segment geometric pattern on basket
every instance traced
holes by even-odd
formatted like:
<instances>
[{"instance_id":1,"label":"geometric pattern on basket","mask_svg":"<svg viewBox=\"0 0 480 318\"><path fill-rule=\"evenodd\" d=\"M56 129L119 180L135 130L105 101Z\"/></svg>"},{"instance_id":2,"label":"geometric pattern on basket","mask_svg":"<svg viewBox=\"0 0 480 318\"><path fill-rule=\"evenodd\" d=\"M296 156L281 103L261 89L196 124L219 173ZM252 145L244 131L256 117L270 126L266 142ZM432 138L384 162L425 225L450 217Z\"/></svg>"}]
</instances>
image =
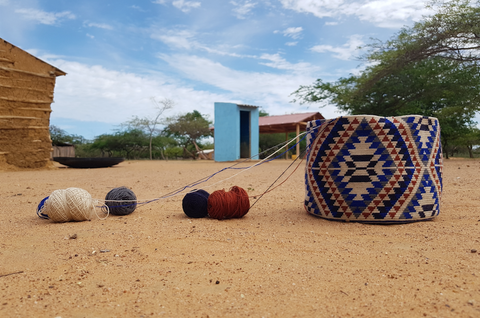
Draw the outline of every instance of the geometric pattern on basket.
<instances>
[{"instance_id":1,"label":"geometric pattern on basket","mask_svg":"<svg viewBox=\"0 0 480 318\"><path fill-rule=\"evenodd\" d=\"M402 223L433 218L439 214L442 188L442 155L440 139L440 127L436 118L413 115L396 117L362 116L346 116L328 120L318 120L307 123L307 147L309 151L306 164L305 179L306 190L305 207L308 212L317 216L334 220L372 222L391 222Z\"/></svg>"}]
</instances>

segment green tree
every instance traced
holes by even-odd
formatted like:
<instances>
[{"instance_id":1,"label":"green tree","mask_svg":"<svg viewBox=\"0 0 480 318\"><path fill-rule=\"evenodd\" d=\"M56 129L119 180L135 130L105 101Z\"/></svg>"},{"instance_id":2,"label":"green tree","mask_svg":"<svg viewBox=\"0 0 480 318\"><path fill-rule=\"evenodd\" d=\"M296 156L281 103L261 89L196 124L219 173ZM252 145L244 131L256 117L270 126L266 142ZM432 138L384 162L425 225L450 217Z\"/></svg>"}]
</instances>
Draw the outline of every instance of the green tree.
<instances>
[{"instance_id":1,"label":"green tree","mask_svg":"<svg viewBox=\"0 0 480 318\"><path fill-rule=\"evenodd\" d=\"M54 125L50 125L49 129L50 135L50 137L54 146L65 144L71 144L75 145L87 143L84 137L79 135L69 134L64 130Z\"/></svg>"},{"instance_id":2,"label":"green tree","mask_svg":"<svg viewBox=\"0 0 480 318\"><path fill-rule=\"evenodd\" d=\"M99 135L91 145L91 150L98 150L102 152L102 154L106 154L110 157L116 155L124 156L128 159L133 159L139 156L148 149L148 136L142 131L138 129L129 129L127 130L119 131L112 135L110 134Z\"/></svg>"},{"instance_id":3,"label":"green tree","mask_svg":"<svg viewBox=\"0 0 480 318\"><path fill-rule=\"evenodd\" d=\"M259 117L264 117L269 116L269 113L267 112L262 108L260 108L259 111Z\"/></svg>"},{"instance_id":4,"label":"green tree","mask_svg":"<svg viewBox=\"0 0 480 318\"><path fill-rule=\"evenodd\" d=\"M476 127L470 127L468 130L461 135L454 139L452 143L452 150L453 150L458 147L460 147L465 148L468 152L470 158L474 158L474 156L473 151L475 146L480 145L480 130Z\"/></svg>"},{"instance_id":5,"label":"green tree","mask_svg":"<svg viewBox=\"0 0 480 318\"><path fill-rule=\"evenodd\" d=\"M161 100L157 101L153 96L151 100L154 104L157 111L155 117L150 118L148 117L142 117L142 118L135 116L130 120L122 125L130 128L137 129L145 131L148 135L149 141L149 155L151 161L152 159L152 142L154 137L154 133L159 131L158 130L157 126L162 123L161 117L165 111L171 109L175 106L175 102L173 100L165 98ZM163 156L163 152L161 152L162 158Z\"/></svg>"},{"instance_id":6,"label":"green tree","mask_svg":"<svg viewBox=\"0 0 480 318\"><path fill-rule=\"evenodd\" d=\"M182 146L185 152L189 154L192 158L196 159L196 155L188 150L188 145L192 143L198 153L202 156L201 150L198 144L201 139L212 136L212 133L209 128L211 122L204 118L196 109L195 111L167 119L168 123L165 131L172 133Z\"/></svg>"},{"instance_id":7,"label":"green tree","mask_svg":"<svg viewBox=\"0 0 480 318\"><path fill-rule=\"evenodd\" d=\"M416 23L410 28L405 27L395 36L390 40L385 42L377 41L368 46L371 50L367 57L369 61L379 64L372 67L372 74L363 85L367 87L383 77L402 69L413 63L435 57L440 57L447 60L456 61L466 65L474 63L480 60L478 52L480 45L480 0L452 0L448 1L434 0L427 6L437 11L433 15L425 17L423 21Z\"/></svg>"},{"instance_id":8,"label":"green tree","mask_svg":"<svg viewBox=\"0 0 480 318\"><path fill-rule=\"evenodd\" d=\"M168 148L178 147L178 143L173 136L172 136L165 131L163 131L158 134L152 139L153 151L154 157L160 157L165 160L172 156L170 156L171 152L167 152Z\"/></svg>"},{"instance_id":9,"label":"green tree","mask_svg":"<svg viewBox=\"0 0 480 318\"><path fill-rule=\"evenodd\" d=\"M304 102L314 102L326 104L336 104L338 108L351 114L368 114L384 116L394 116L412 114L438 117L442 128L442 142L445 146L459 134L470 126L476 112L480 110L480 14L479 1L475 1L476 7L471 0L453 0L448 2L433 2L431 6L436 6L437 12L410 28L404 28L390 40L385 42L377 41L369 46L370 50L365 57L370 64L360 75L352 75L332 83L325 82L319 79L312 85L300 87L294 94L297 100Z\"/></svg>"},{"instance_id":10,"label":"green tree","mask_svg":"<svg viewBox=\"0 0 480 318\"><path fill-rule=\"evenodd\" d=\"M114 136L110 134L103 134L98 136L97 136L94 141L90 146L89 148L94 151L101 151L103 158L106 154L108 157L112 157L113 153L116 149L116 145L114 145Z\"/></svg>"},{"instance_id":11,"label":"green tree","mask_svg":"<svg viewBox=\"0 0 480 318\"><path fill-rule=\"evenodd\" d=\"M325 102L337 104L338 108L351 114L371 114L387 116L395 116L415 113L430 116L440 116L445 109L459 107L464 110L464 114L473 115L479 108L480 78L480 69L478 65L471 65L467 67L458 62L436 58L432 58L427 60L419 61L392 74L373 84L368 90L362 85L364 78L370 75L368 68L362 75L343 78L333 83L326 83L319 79L313 86L300 88L297 92L302 95L303 101L316 102Z\"/></svg>"}]
</instances>

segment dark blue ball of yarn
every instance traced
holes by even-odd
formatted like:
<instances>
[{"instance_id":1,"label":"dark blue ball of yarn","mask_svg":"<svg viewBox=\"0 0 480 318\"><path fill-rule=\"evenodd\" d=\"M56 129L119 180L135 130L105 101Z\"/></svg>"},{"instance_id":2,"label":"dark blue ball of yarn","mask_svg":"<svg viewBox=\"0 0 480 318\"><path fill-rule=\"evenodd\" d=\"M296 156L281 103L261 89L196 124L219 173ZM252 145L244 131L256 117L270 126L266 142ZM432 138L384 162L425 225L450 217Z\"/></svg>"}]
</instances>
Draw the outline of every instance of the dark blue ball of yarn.
<instances>
[{"instance_id":1,"label":"dark blue ball of yarn","mask_svg":"<svg viewBox=\"0 0 480 318\"><path fill-rule=\"evenodd\" d=\"M202 218L208 216L208 204L207 206L208 201L209 193L204 190L200 189L199 190L195 190L186 194L182 202L182 207L184 212L188 217L193 218Z\"/></svg>"},{"instance_id":2,"label":"dark blue ball of yarn","mask_svg":"<svg viewBox=\"0 0 480 318\"><path fill-rule=\"evenodd\" d=\"M137 204L136 200L137 200L136 196L133 191L125 187L119 187L113 189L107 194L105 198L106 202L105 203L109 208L110 213L114 215L127 215L132 213L136 208ZM114 201L107 201L109 200L116 200Z\"/></svg>"}]
</instances>

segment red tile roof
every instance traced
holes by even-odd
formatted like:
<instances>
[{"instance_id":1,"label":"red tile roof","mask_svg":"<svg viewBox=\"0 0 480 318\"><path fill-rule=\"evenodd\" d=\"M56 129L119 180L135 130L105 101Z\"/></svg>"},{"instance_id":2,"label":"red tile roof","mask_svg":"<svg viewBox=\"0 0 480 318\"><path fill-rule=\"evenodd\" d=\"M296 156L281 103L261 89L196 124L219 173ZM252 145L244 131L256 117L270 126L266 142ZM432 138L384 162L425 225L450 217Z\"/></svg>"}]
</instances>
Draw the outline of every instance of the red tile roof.
<instances>
[{"instance_id":1,"label":"red tile roof","mask_svg":"<svg viewBox=\"0 0 480 318\"><path fill-rule=\"evenodd\" d=\"M259 127L260 133L268 133L291 132L295 132L298 123L302 131L305 127L307 122L310 121L325 118L318 112L310 112L308 113L302 113L283 115L267 116L263 117L259 117Z\"/></svg>"},{"instance_id":2,"label":"red tile roof","mask_svg":"<svg viewBox=\"0 0 480 318\"><path fill-rule=\"evenodd\" d=\"M302 113L283 115L279 115L259 117L259 133L277 133L292 132L296 132L296 127L298 123L300 127L300 131L304 130L308 121L320 119L325 119L319 112L310 112L308 113ZM210 131L214 131L214 127L210 127Z\"/></svg>"}]
</instances>

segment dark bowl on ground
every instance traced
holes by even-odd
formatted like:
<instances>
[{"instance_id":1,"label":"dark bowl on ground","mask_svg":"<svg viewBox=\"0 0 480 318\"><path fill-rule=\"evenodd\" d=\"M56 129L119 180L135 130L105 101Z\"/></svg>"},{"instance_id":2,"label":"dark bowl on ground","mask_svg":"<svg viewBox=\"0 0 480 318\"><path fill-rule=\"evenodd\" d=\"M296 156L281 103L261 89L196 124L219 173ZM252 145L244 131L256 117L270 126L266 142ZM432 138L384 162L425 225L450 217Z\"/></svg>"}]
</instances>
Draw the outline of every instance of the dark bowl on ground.
<instances>
[{"instance_id":1,"label":"dark bowl on ground","mask_svg":"<svg viewBox=\"0 0 480 318\"><path fill-rule=\"evenodd\" d=\"M110 167L118 164L124 161L124 158L113 157L113 158L106 157L102 158L85 158L63 157L53 157L53 160L63 165L73 168L99 168Z\"/></svg>"}]
</instances>

